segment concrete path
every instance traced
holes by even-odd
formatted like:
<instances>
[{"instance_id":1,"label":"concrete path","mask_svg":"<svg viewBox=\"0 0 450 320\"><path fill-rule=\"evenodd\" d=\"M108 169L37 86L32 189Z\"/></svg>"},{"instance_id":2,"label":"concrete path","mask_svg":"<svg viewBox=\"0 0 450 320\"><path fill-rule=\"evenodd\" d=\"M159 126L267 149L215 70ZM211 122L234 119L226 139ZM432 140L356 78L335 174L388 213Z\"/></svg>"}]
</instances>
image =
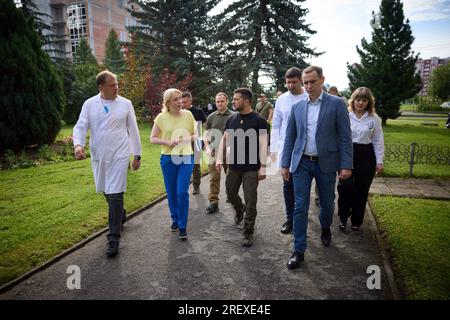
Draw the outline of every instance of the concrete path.
<instances>
[{"instance_id":1,"label":"concrete path","mask_svg":"<svg viewBox=\"0 0 450 320\"><path fill-rule=\"evenodd\" d=\"M119 255L114 259L106 259L104 252L106 243L104 235L90 242L85 246L2 294L0 299L246 299L392 299L388 278L373 231L373 222L369 214L360 232L347 231L343 233L338 230L336 215L332 228L333 238L331 246L327 248L321 244L318 211L311 200L308 233L308 249L305 256L306 260L299 269L290 272L286 267L286 263L292 252L292 234L284 235L278 232L284 220L284 206L280 176L270 176L259 186L258 212L253 248L242 248L242 224L236 227L233 223L233 209L225 202L224 187L221 192L220 212L212 215L205 214L209 184L209 175L202 179L201 194L191 197L190 215L188 229L189 239L183 242L178 239L177 233L171 233L167 201L165 200L137 215L127 222L121 242ZM379 266L381 271L381 289L369 290L367 286L367 268L372 265ZM67 271L70 266L78 266L81 271L81 289L69 290L66 285L69 275Z\"/></svg>"},{"instance_id":2,"label":"concrete path","mask_svg":"<svg viewBox=\"0 0 450 320\"><path fill-rule=\"evenodd\" d=\"M400 178L396 178L378 177L380 178L375 178L371 186L370 193L395 196L412 197L436 199L450 200L450 180L436 179L422 179Z\"/></svg>"}]
</instances>

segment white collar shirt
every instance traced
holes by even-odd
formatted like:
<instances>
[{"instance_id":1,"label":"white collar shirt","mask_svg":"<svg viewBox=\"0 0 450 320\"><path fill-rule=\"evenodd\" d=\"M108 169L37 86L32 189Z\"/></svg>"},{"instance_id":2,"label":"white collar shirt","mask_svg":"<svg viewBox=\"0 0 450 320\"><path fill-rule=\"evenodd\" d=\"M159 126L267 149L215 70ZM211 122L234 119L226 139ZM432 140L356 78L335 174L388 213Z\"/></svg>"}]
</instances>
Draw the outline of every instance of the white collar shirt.
<instances>
[{"instance_id":1,"label":"white collar shirt","mask_svg":"<svg viewBox=\"0 0 450 320\"><path fill-rule=\"evenodd\" d=\"M317 156L318 154L316 143L316 136L318 120L320 110L323 97L323 90L319 97L313 103L308 94L307 101L307 120L306 118L307 128L306 141L304 153L306 155L313 156Z\"/></svg>"}]
</instances>

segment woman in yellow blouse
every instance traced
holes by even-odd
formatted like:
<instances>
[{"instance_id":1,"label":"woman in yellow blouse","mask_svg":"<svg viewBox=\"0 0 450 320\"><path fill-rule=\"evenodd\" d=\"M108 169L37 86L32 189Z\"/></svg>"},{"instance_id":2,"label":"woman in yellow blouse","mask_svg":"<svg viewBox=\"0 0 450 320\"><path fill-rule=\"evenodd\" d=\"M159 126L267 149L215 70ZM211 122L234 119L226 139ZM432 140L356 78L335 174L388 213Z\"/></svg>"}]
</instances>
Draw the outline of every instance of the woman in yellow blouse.
<instances>
[{"instance_id":1,"label":"woman in yellow blouse","mask_svg":"<svg viewBox=\"0 0 450 320\"><path fill-rule=\"evenodd\" d=\"M179 229L179 239L187 239L187 233L186 229L188 217L189 203L189 194L188 192L191 174L193 170L194 162L192 143L196 138L197 134L196 129L196 124L191 112L181 109L181 92L176 89L167 89L163 95L163 107L162 111L155 119L150 139L151 143L161 145L161 154L160 163L163 175L172 221L171 229L174 233Z\"/></svg>"}]
</instances>

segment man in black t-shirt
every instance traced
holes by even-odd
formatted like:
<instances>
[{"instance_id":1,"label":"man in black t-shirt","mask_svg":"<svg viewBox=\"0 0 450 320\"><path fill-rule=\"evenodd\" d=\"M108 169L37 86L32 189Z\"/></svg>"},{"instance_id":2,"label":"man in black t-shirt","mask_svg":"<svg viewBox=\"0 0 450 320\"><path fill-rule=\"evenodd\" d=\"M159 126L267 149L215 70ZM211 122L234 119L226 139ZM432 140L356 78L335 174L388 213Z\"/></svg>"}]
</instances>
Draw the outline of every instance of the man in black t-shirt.
<instances>
[{"instance_id":1,"label":"man in black t-shirt","mask_svg":"<svg viewBox=\"0 0 450 320\"><path fill-rule=\"evenodd\" d=\"M192 106L192 96L190 92L182 92L182 108L191 112L197 124L197 128L198 136L202 138L202 124L206 122L206 117L203 111L199 108ZM193 194L197 194L200 192L201 172L200 164L201 162L201 154L202 144L200 139L193 143L194 157L194 167L192 176L193 180Z\"/></svg>"},{"instance_id":2,"label":"man in black t-shirt","mask_svg":"<svg viewBox=\"0 0 450 320\"><path fill-rule=\"evenodd\" d=\"M226 147L228 156L227 158L228 170L226 178L226 191L228 199L235 209L235 223L239 224L245 216L243 246L250 247L253 243L254 226L257 214L256 206L257 202L257 188L260 180L265 179L265 175L267 155L267 121L263 118L251 108L252 97L253 95L251 90L247 88L241 88L234 91L233 104L236 113L229 117L225 126L225 132L218 150L222 150ZM223 152L217 151L216 169L220 172L223 162ZM245 207L239 195L238 195L241 184L243 185L244 196L245 200Z\"/></svg>"}]
</instances>

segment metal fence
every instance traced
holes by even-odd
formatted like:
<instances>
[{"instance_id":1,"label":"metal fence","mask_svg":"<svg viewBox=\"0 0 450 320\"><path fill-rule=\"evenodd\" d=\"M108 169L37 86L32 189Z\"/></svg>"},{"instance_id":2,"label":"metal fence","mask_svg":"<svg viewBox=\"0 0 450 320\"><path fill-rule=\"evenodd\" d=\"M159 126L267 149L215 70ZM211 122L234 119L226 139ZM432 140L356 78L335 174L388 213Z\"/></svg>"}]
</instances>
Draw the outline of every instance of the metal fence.
<instances>
[{"instance_id":1,"label":"metal fence","mask_svg":"<svg viewBox=\"0 0 450 320\"><path fill-rule=\"evenodd\" d=\"M444 165L450 165L450 147L424 145L420 145L414 142L409 145L401 144L385 144L385 160L393 162L406 162L410 165L409 176L413 177L413 168L415 164Z\"/></svg>"}]
</instances>

